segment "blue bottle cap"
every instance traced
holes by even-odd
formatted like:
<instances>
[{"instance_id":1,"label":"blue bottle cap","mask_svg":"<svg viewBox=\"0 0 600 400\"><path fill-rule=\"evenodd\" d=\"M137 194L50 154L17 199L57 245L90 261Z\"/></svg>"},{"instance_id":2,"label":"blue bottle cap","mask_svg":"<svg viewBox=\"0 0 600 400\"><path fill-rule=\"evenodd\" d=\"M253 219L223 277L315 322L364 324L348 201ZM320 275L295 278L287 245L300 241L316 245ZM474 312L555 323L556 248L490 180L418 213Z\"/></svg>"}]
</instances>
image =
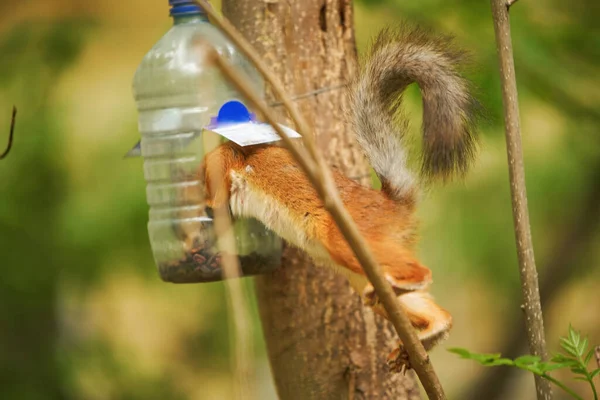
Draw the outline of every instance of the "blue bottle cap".
<instances>
[{"instance_id":1,"label":"blue bottle cap","mask_svg":"<svg viewBox=\"0 0 600 400\"><path fill-rule=\"evenodd\" d=\"M172 16L197 15L204 15L204 11L193 1L189 0L169 0L169 5L171 6L170 15Z\"/></svg>"},{"instance_id":2,"label":"blue bottle cap","mask_svg":"<svg viewBox=\"0 0 600 400\"><path fill-rule=\"evenodd\" d=\"M211 123L206 127L210 129L226 125L249 123L250 122L256 122L256 118L255 114L250 112L244 104L237 100L233 100L227 102L220 107L217 117L211 117Z\"/></svg>"},{"instance_id":3,"label":"blue bottle cap","mask_svg":"<svg viewBox=\"0 0 600 400\"><path fill-rule=\"evenodd\" d=\"M211 123L204 128L220 135L242 147L247 146L270 143L281 140L280 137L269 123L262 123L258 121L255 114L249 111L247 107L241 102L236 100L232 100L222 105L218 111L217 116L211 117ZM279 124L285 135L291 138L299 138L300 136L297 132L290 128Z\"/></svg>"}]
</instances>

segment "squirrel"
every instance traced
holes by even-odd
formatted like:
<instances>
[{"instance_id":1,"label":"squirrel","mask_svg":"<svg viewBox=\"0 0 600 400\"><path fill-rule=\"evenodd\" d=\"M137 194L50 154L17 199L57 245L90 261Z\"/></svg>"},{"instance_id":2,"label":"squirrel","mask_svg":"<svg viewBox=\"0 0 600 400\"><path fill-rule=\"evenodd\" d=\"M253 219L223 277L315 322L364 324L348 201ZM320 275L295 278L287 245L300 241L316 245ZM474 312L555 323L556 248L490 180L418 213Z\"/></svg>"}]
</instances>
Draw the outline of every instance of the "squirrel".
<instances>
[{"instance_id":1,"label":"squirrel","mask_svg":"<svg viewBox=\"0 0 600 400\"><path fill-rule=\"evenodd\" d=\"M458 73L466 53L454 50L450 38L429 35L420 30L384 30L378 36L351 87L351 101L347 114L357 140L381 182L381 191L365 187L334 170L334 180L343 202L402 304L424 347L428 350L447 337L452 325L451 314L435 303L428 290L433 278L430 269L419 262L415 254L416 236L415 209L420 190L434 179L444 181L465 173L473 161L476 148L475 125L476 103L471 93L469 82ZM289 243L303 250L317 262L330 267L347 277L352 287L377 314L388 318L357 259L306 176L286 149L275 145L259 145L242 147L228 141L206 155L198 172L204 180L208 207L229 207L233 217L257 219ZM410 83L418 83L422 95L423 121L421 172L415 174L407 165L407 152L403 143L408 122L401 112L401 94ZM411 366L400 342L398 347L389 355L387 361L392 371L397 372Z\"/></svg>"}]
</instances>

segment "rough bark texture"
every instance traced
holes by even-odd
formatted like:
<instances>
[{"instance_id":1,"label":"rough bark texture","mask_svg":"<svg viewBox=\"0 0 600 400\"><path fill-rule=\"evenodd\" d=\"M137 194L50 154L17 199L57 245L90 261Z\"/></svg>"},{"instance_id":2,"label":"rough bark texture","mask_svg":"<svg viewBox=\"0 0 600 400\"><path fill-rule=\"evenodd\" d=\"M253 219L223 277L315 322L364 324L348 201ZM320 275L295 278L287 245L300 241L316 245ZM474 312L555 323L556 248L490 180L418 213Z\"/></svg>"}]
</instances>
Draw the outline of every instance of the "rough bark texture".
<instances>
[{"instance_id":1,"label":"rough bark texture","mask_svg":"<svg viewBox=\"0 0 600 400\"><path fill-rule=\"evenodd\" d=\"M419 390L411 373L406 376L388 374L384 356L395 346L397 339L392 327L363 306L344 279L323 268L316 267L299 251L289 248L284 253L283 267L272 275L257 279L257 292L264 332L276 386L281 399L420 399ZM293 96L330 86L336 86L348 82L356 71L356 52L354 39L352 5L350 0L305 0L301 1L255 0L223 0L223 12L256 48ZM349 176L369 184L368 167L344 122L341 110L346 99L344 90L337 89L298 101L301 111L312 125L319 146L331 164L338 167Z\"/></svg>"}]
</instances>

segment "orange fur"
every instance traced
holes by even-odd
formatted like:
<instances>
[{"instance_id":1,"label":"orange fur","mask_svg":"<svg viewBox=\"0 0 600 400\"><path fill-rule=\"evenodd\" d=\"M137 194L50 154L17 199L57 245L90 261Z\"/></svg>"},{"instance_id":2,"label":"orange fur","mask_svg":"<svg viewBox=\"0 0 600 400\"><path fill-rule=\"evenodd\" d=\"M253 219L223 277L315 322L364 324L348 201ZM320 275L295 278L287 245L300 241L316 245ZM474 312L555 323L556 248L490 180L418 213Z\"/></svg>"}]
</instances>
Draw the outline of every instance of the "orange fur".
<instances>
[{"instance_id":1,"label":"orange fur","mask_svg":"<svg viewBox=\"0 0 600 400\"><path fill-rule=\"evenodd\" d=\"M253 146L244 150L230 141L206 156L206 164L211 168L204 168L209 205L213 207L222 204L231 191L231 171L234 171L246 181L250 187L284 206L291 215L296 226L302 226L308 238L321 242L334 262L358 274L364 274L358 261L305 175L297 165L288 151L280 147L264 146ZM360 233L365 237L377 260L396 287L402 289L405 285L409 291L415 285L421 286L431 280L431 272L416 261L411 251L414 244L414 224L412 220L411 207L393 202L384 192L365 188L335 171L334 179L344 205L353 219L357 222ZM215 180L214 176L223 176L223 181Z\"/></svg>"},{"instance_id":2,"label":"orange fur","mask_svg":"<svg viewBox=\"0 0 600 400\"><path fill-rule=\"evenodd\" d=\"M240 208L231 198L245 199L233 185L232 175L245 183L246 189L273 205L274 220L282 218L278 213L283 210L288 214L294 227L302 232L307 241L321 243L332 263L364 278L364 273L358 261L309 181L285 148L271 146L251 146L243 149L234 143L228 142L207 155L201 169L206 180L207 202L210 206L222 205L228 198L233 209ZM388 280L402 301L403 296L416 290L426 289L431 282L431 271L418 262L413 252L415 241L415 223L413 215L413 205L395 202L384 192L363 187L334 170L334 179L344 205L357 225ZM451 326L450 315L428 298L424 309L403 301L413 325L421 331L424 341L436 326L436 320L445 320L442 330L446 332ZM387 319L387 315L375 298L371 285L365 279L362 285L354 283L354 287L367 303L372 304L376 312ZM257 218L277 233L281 234L268 217L259 213L249 213L235 216ZM292 244L302 248L318 260L323 261L323 257L292 238L286 238ZM220 180L214 178L221 175Z\"/></svg>"}]
</instances>

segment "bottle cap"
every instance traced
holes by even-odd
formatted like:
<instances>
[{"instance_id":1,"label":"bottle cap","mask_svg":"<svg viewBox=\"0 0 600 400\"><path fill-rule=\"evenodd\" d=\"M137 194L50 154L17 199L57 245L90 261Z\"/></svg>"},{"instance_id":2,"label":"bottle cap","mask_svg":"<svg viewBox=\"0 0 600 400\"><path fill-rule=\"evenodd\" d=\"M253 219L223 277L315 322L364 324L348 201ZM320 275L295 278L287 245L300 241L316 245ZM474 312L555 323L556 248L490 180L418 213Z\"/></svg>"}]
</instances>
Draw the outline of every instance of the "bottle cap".
<instances>
[{"instance_id":1,"label":"bottle cap","mask_svg":"<svg viewBox=\"0 0 600 400\"><path fill-rule=\"evenodd\" d=\"M188 0L169 0L169 5L171 6L170 13L171 16L200 15L204 15L203 11L194 1Z\"/></svg>"},{"instance_id":2,"label":"bottle cap","mask_svg":"<svg viewBox=\"0 0 600 400\"><path fill-rule=\"evenodd\" d=\"M218 134L234 142L242 147L279 141L280 137L269 123L265 123L258 121L255 114L249 111L244 104L236 100L232 100L222 105L216 117L211 117L211 123L204 128ZM298 138L301 136L297 132L283 125L278 125L289 138Z\"/></svg>"}]
</instances>

